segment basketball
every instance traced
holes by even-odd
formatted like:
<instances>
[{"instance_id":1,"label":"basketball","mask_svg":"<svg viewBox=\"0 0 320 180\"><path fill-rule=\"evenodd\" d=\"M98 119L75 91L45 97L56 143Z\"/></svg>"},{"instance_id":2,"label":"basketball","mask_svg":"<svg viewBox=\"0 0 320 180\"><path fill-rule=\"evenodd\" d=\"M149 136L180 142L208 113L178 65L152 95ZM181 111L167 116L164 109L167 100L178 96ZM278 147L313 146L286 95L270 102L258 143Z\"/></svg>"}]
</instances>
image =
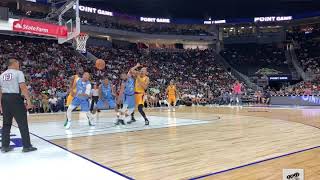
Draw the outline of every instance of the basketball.
<instances>
[{"instance_id":1,"label":"basketball","mask_svg":"<svg viewBox=\"0 0 320 180\"><path fill-rule=\"evenodd\" d=\"M97 69L102 70L105 68L105 61L101 59L97 59L95 65Z\"/></svg>"}]
</instances>

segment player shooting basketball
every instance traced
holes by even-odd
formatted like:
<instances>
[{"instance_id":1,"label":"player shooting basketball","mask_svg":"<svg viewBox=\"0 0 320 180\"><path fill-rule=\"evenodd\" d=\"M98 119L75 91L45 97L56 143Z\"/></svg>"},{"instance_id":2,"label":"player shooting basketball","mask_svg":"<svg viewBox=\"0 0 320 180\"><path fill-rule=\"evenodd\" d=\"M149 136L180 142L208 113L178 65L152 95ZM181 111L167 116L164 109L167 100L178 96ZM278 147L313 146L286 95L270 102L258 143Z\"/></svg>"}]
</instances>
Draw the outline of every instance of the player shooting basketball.
<instances>
[{"instance_id":1,"label":"player shooting basketball","mask_svg":"<svg viewBox=\"0 0 320 180\"><path fill-rule=\"evenodd\" d=\"M135 104L135 81L132 75L132 71L133 71L140 66L137 65L131 69L130 70L127 74L122 72L121 77L122 82L121 85L118 100L118 104L123 104L123 106L121 110L120 111L120 117L116 125L122 124L126 124L124 122L125 118L130 117L128 116L134 112Z\"/></svg>"},{"instance_id":2,"label":"player shooting basketball","mask_svg":"<svg viewBox=\"0 0 320 180\"><path fill-rule=\"evenodd\" d=\"M130 71L134 78L135 76L135 96L136 106L138 106L138 110L140 114L141 114L145 121L145 125L149 125L149 121L146 116L144 110L143 112L144 100L144 96L147 94L145 93L148 87L149 83L149 78L147 75L147 69L146 67L142 67L140 71L135 70L139 67L141 67L142 66L138 63L137 65L130 70ZM133 114L132 113L133 118L127 123L130 124L136 121Z\"/></svg>"}]
</instances>

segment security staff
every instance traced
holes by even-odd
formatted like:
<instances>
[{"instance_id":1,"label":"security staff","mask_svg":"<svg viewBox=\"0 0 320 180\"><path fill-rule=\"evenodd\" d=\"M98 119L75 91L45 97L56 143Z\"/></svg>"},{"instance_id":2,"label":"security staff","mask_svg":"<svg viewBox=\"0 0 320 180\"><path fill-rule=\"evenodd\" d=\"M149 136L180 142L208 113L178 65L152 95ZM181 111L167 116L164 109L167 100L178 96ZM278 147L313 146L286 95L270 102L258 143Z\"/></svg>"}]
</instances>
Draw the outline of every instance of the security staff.
<instances>
[{"instance_id":1,"label":"security staff","mask_svg":"<svg viewBox=\"0 0 320 180\"><path fill-rule=\"evenodd\" d=\"M21 90L22 96L23 94L27 101L27 109L31 108L31 103L30 98L27 87L25 83L25 78L23 72L19 70L20 66L18 61L15 59L8 59L8 69L0 75L0 101L1 99L0 108L1 112L3 112L2 142L1 152L5 153L13 150L13 148L9 146L10 144L10 132L12 124L13 118L14 117L18 125L19 129L22 139L23 148L22 152L29 152L37 150L37 148L33 147L30 142L29 130L27 120L27 110L24 104L24 102L20 92Z\"/></svg>"}]
</instances>

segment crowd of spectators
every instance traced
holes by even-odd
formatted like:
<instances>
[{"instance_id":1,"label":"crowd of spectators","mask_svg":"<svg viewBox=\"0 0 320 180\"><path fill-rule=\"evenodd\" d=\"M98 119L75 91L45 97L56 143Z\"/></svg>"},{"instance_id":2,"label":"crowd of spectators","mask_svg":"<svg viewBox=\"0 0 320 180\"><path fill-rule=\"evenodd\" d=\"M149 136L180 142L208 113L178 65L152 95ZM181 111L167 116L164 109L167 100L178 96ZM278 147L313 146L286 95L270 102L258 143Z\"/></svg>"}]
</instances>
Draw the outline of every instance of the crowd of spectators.
<instances>
[{"instance_id":1,"label":"crowd of spectators","mask_svg":"<svg viewBox=\"0 0 320 180\"><path fill-rule=\"evenodd\" d=\"M156 106L163 102L165 95L165 88L170 79L176 82L182 98L187 100L194 104L205 104L209 103L228 104L233 102L233 97L231 87L235 80L217 61L212 50L148 50L95 47L89 47L87 50L99 58L105 59L108 67L103 71L95 70L92 61L80 55L70 45L58 45L55 41L39 39L15 38L0 37L0 62L2 62L1 71L5 68L5 60L10 57L15 57L22 60L22 68L26 74L34 106L33 112L55 112L64 110L64 100L68 90L69 77L74 74L76 70L82 69L91 73L93 83L97 83L101 77L108 77L115 85L119 85L119 74L127 71L138 62L148 67L151 80L147 101L148 106ZM253 76L261 69L271 69L275 72L285 74L289 73L284 51L283 45L279 44L264 45L260 44L227 44L221 54L234 68L247 75ZM117 21L111 18L94 16L87 14L82 14L82 24L118 29L129 31L156 34L203 35L211 35L206 29L167 24L141 23L127 21ZM305 72L320 74L319 64L320 60L320 25L316 25L309 28L301 29L294 29L287 33L287 39L295 41L297 57ZM243 99L263 97L258 94L283 95L319 95L320 86L318 77L312 81L301 82L293 86L286 85L278 90L270 89L264 92L253 92L244 91ZM30 12L12 11L16 15L25 16L35 18L44 18L46 14Z\"/></svg>"},{"instance_id":2,"label":"crowd of spectators","mask_svg":"<svg viewBox=\"0 0 320 180\"><path fill-rule=\"evenodd\" d=\"M320 46L320 42L309 40L310 41L302 42L300 44L301 48L298 50L297 51L297 57L301 64L303 68L304 72L316 74L320 74L320 51L319 53Z\"/></svg>"},{"instance_id":3,"label":"crowd of spectators","mask_svg":"<svg viewBox=\"0 0 320 180\"><path fill-rule=\"evenodd\" d=\"M0 57L1 67L0 71L3 72L6 67L6 60L9 58L16 58L21 61L21 68L26 75L26 79L28 82L28 88L31 93L35 107L34 111L38 111L49 112L47 111L55 112L60 110L64 110L64 100L68 89L69 77L76 72L74 70L85 67L89 70L93 67L92 62L81 56L71 47L67 45L58 45L55 41L33 38L33 39L21 37L16 37L0 36Z\"/></svg>"},{"instance_id":4,"label":"crowd of spectators","mask_svg":"<svg viewBox=\"0 0 320 180\"><path fill-rule=\"evenodd\" d=\"M126 72L137 63L141 63L148 68L149 74L151 81L146 101L149 106L159 106L165 98L165 88L170 80L174 80L180 92L181 98L189 100L192 104L206 104L210 103L221 104L229 104L233 102L232 87L235 80L230 73L225 70L221 64L217 61L213 50L165 50L127 49L99 47L98 46L88 47L88 51L92 53L97 57L105 60L107 64L106 70L102 71L96 70L92 61L79 54L69 45L58 45L55 41L36 38L14 37L0 36L0 52L1 72L5 69L5 60L10 57L14 57L22 61L21 66L26 75L29 90L32 96L32 100L34 104L33 112L55 112L64 110L64 100L68 92L69 77L74 74L76 70L82 69L91 73L93 83L99 83L99 79L103 77L108 77L114 85L119 85L119 73ZM320 89L319 78L309 82L302 82L294 86L284 86L278 90L272 89L261 93L269 93L273 95L319 95ZM246 88L243 92L243 99L251 98L255 98L258 93L250 92Z\"/></svg>"},{"instance_id":5,"label":"crowd of spectators","mask_svg":"<svg viewBox=\"0 0 320 180\"><path fill-rule=\"evenodd\" d=\"M311 95L315 95L319 96L320 94L320 83L319 78L317 78L311 81L302 81L296 84L291 86L289 85L284 85L278 90L273 89L271 90L271 94L277 96L296 96Z\"/></svg>"},{"instance_id":6,"label":"crowd of spectators","mask_svg":"<svg viewBox=\"0 0 320 180\"><path fill-rule=\"evenodd\" d=\"M235 80L219 63L216 59L212 50L177 50L173 51L159 50L130 50L101 47L89 47L87 51L93 53L96 57L107 60L107 70L105 76L107 76L115 81L119 80L119 73L126 72L137 63L141 63L148 68L150 79L149 97L152 105L154 104L153 100L157 101L164 98L165 88L170 80L174 80L179 90L182 97L190 97L194 102L198 103L205 100L206 102L211 101L216 97L220 96L223 91L229 91Z\"/></svg>"},{"instance_id":7,"label":"crowd of spectators","mask_svg":"<svg viewBox=\"0 0 320 180\"><path fill-rule=\"evenodd\" d=\"M92 61L79 54L69 45L60 45L52 40L36 38L16 37L0 36L0 52L1 72L5 71L6 65L5 61L9 58L16 58L21 61L21 68L25 73L34 106L33 112L51 112L64 111L64 104L66 96L68 92L69 79L77 70L88 71L92 76L92 83L97 84L101 78L108 77L115 86L119 86L119 76L122 72L126 72L138 62L149 68L150 83L147 102L149 106L158 106L165 98L165 88L170 80L175 80L182 99L190 99L195 104L204 104L211 103L225 91L231 92L231 87L235 80L220 64L216 59L212 50L157 50L121 49L101 47L89 47L88 51L92 53L96 56L105 60L107 65L105 70L101 71L96 69Z\"/></svg>"}]
</instances>

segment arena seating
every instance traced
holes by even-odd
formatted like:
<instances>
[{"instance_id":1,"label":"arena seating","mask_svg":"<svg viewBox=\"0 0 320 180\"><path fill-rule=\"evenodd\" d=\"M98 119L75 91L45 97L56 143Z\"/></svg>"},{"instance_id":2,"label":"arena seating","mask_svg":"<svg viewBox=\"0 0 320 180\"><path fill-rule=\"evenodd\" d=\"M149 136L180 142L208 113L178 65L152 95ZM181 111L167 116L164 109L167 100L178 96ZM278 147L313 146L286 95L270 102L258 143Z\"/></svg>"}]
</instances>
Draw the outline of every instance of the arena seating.
<instances>
[{"instance_id":1,"label":"arena seating","mask_svg":"<svg viewBox=\"0 0 320 180\"><path fill-rule=\"evenodd\" d=\"M73 48L67 45L58 45L55 41L46 39L17 37L0 36L0 52L1 72L5 71L6 65L5 61L9 58L16 58L21 61L21 68L26 74L26 79L28 82L28 87L33 99L37 99L37 105L42 99L41 95L45 94L47 95L46 99L55 97L59 98L60 106L63 106L63 99L68 89L69 79L70 76L75 73L75 70L83 67L87 67L87 69L92 71L93 67L92 62L84 58L76 53Z\"/></svg>"},{"instance_id":2,"label":"arena seating","mask_svg":"<svg viewBox=\"0 0 320 180\"><path fill-rule=\"evenodd\" d=\"M138 62L148 67L148 69L151 81L149 90L150 98L158 100L164 98L164 93L166 86L171 79L175 80L182 96L196 99L195 103L208 102L209 98L218 97L224 91L230 90L235 80L215 59L214 54L211 50L176 50L178 51L154 50L148 51L144 50L132 49L128 50L102 47L89 47L88 51L98 57L106 60L107 64L106 70L102 71L96 70L92 61L79 54L69 45L58 45L55 41L46 39L34 38L0 36L0 53L1 71L6 70L5 62L7 58L14 57L22 61L21 67L26 74L26 78L28 82L28 87L32 95L35 104L40 106L44 97L47 100L58 98L59 107L56 103L53 104L52 111L63 110L63 101L68 91L69 77L74 74L76 70L81 69L88 71L92 74L92 82L96 83L103 77L107 77L115 84L119 84L119 74L127 71ZM46 93L47 97L42 96Z\"/></svg>"},{"instance_id":3,"label":"arena seating","mask_svg":"<svg viewBox=\"0 0 320 180\"><path fill-rule=\"evenodd\" d=\"M320 52L319 54L320 44L319 38L320 36L320 25L318 24L308 26L304 27L294 27L287 31L287 40L294 44L295 50L297 57L297 59L300 63L303 69L307 74L314 75L315 79L311 81L303 81L299 83L292 86L287 87L285 86L281 88L281 89L277 91L273 90L272 94L275 95L319 95L320 86L319 82L320 68L319 64L320 60Z\"/></svg>"},{"instance_id":4,"label":"arena seating","mask_svg":"<svg viewBox=\"0 0 320 180\"><path fill-rule=\"evenodd\" d=\"M151 82L150 86L158 91L163 92L166 85L171 79L175 80L178 84L179 89L185 94L191 94L193 95L202 94L208 97L210 93L214 96L218 96L222 90L228 89L229 90L234 81L230 74L224 70L214 58L214 53L210 50L179 50L174 52L170 51L151 50L150 52L133 50L113 49L102 47L89 47L89 51L99 58L106 59L108 62L108 76L114 79L118 79L120 73L128 71L130 67L134 66L138 62L142 63L147 66L150 74Z\"/></svg>"},{"instance_id":5,"label":"arena seating","mask_svg":"<svg viewBox=\"0 0 320 180\"><path fill-rule=\"evenodd\" d=\"M234 44L232 45L225 45L225 50L221 54L229 63L233 67L243 73L249 76L255 76L257 71L263 68L267 68L276 70L280 74L289 74L288 64L287 66L283 48L268 44L267 45L261 44Z\"/></svg>"},{"instance_id":6,"label":"arena seating","mask_svg":"<svg viewBox=\"0 0 320 180\"><path fill-rule=\"evenodd\" d=\"M314 25L309 28L303 29L295 29L291 32L288 33L288 38L294 41L297 47L296 50L297 57L301 64L305 72L313 73L316 74L320 74L320 50L319 52L320 46L320 39L319 41L320 33L320 25Z\"/></svg>"}]
</instances>

